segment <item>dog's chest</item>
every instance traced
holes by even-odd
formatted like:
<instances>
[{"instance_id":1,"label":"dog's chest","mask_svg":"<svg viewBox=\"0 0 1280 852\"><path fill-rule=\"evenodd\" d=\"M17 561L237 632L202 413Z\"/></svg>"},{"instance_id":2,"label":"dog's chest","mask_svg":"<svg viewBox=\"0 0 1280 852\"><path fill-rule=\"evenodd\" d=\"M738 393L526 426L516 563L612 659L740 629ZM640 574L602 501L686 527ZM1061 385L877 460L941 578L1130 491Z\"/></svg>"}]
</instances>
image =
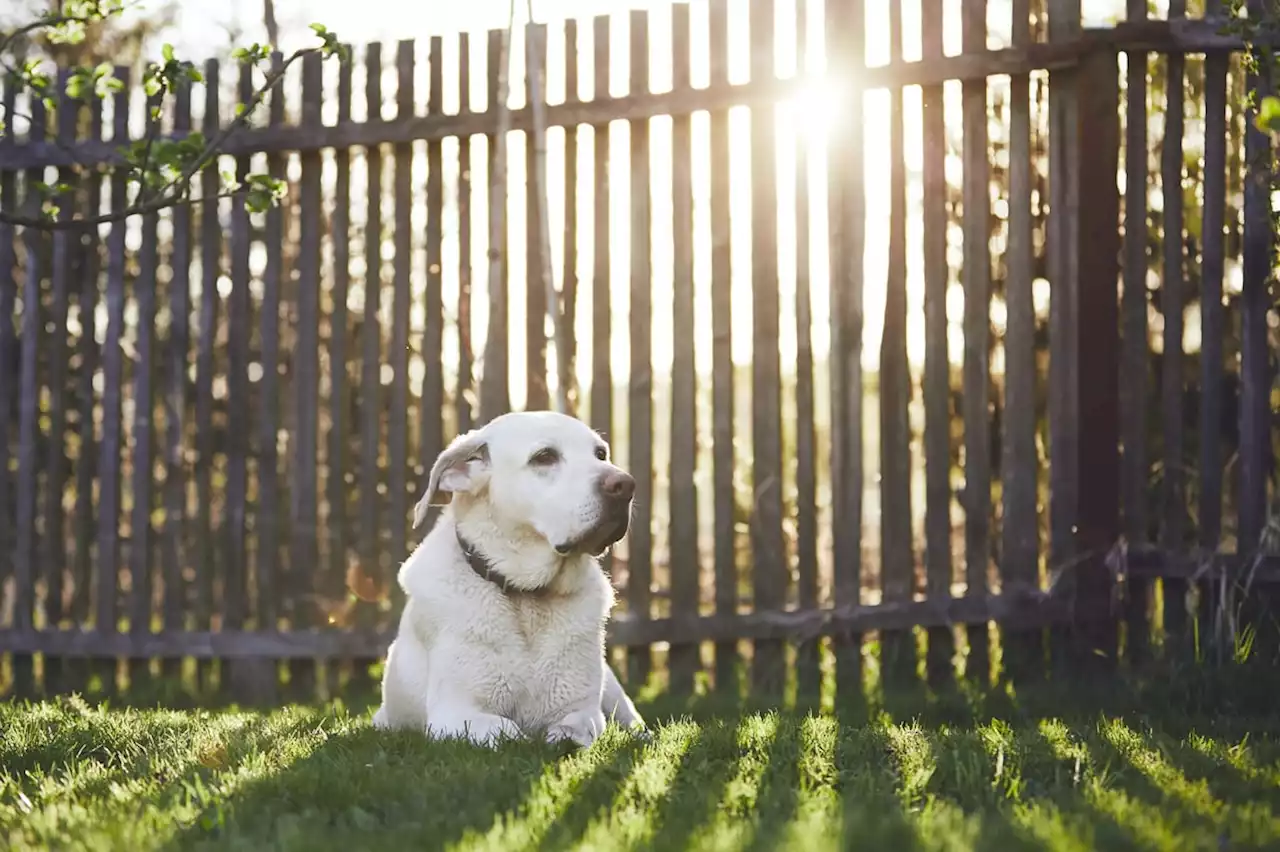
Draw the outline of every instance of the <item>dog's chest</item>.
<instances>
[{"instance_id":1,"label":"dog's chest","mask_svg":"<svg viewBox=\"0 0 1280 852\"><path fill-rule=\"evenodd\" d=\"M524 728L542 728L554 724L578 704L599 700L602 678L603 617L599 602L594 600L542 599L518 599L507 602L506 612L512 643L500 654L504 662L499 673L497 703L505 705L502 710Z\"/></svg>"}]
</instances>

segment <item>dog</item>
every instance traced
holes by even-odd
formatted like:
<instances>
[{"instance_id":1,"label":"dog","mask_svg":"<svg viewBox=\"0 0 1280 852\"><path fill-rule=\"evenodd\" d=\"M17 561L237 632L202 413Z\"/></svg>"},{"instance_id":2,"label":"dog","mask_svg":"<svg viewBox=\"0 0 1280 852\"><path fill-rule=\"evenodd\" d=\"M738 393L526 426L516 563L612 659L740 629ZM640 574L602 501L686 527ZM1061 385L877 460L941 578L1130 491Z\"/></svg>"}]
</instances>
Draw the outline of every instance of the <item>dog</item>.
<instances>
[{"instance_id":1,"label":"dog","mask_svg":"<svg viewBox=\"0 0 1280 852\"><path fill-rule=\"evenodd\" d=\"M610 462L607 442L580 420L544 410L507 414L455 439L433 463L426 490L414 510L413 527L420 526L432 506L447 506L431 530L401 567L398 578L407 600L384 670L381 705L372 721L378 729L416 729L436 738L465 738L482 745L493 745L505 738L536 736L588 746L603 732L608 719L645 737L645 723L604 658L605 625L614 601L613 588L596 559L628 532L635 480Z\"/></svg>"}]
</instances>

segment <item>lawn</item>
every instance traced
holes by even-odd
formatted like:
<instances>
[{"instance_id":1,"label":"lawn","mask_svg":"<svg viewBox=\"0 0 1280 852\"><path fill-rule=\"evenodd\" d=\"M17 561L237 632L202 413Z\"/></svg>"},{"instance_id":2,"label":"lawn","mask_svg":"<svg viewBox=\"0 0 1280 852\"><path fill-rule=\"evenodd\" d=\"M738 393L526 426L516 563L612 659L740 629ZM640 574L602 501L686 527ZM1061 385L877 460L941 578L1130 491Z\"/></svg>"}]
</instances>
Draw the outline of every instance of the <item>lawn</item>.
<instances>
[{"instance_id":1,"label":"lawn","mask_svg":"<svg viewBox=\"0 0 1280 852\"><path fill-rule=\"evenodd\" d=\"M18 849L334 849L752 849L1280 849L1280 715L1265 698L1243 709L1223 700L1224 687L1146 691L1118 683L1085 691L1068 684L1015 695L918 694L837 713L728 706L708 698L647 704L656 737L646 744L615 730L584 752L513 742L495 751L371 731L366 708L292 707L272 711L103 709L73 698L34 704L0 703L0 837Z\"/></svg>"}]
</instances>

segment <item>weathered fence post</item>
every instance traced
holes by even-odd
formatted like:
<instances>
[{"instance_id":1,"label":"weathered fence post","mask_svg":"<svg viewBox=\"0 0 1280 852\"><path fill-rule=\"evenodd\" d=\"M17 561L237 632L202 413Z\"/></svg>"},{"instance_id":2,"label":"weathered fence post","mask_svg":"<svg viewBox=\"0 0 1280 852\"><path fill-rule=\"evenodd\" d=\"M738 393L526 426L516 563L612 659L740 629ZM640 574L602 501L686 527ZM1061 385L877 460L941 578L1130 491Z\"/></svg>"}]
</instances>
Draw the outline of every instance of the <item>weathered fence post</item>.
<instances>
[{"instance_id":1,"label":"weathered fence post","mask_svg":"<svg viewBox=\"0 0 1280 852\"><path fill-rule=\"evenodd\" d=\"M865 241L864 157L863 150L863 90L855 73L865 65L864 5L861 1L826 6L827 53L830 71L849 81L847 112L830 137L831 186L829 200L831 260L831 374L832 442L833 590L836 607L859 606L862 581L863 463L863 375L861 367L863 323L863 256ZM838 700L860 702L863 693L862 634L846 633L834 639Z\"/></svg>"},{"instance_id":2,"label":"weathered fence post","mask_svg":"<svg viewBox=\"0 0 1280 852\"><path fill-rule=\"evenodd\" d=\"M1246 112L1243 272L1241 300L1241 388L1239 404L1239 464L1237 549L1246 567L1267 547L1269 515L1267 478L1273 441L1270 402L1273 384L1268 327L1270 285L1274 267L1275 238L1270 197L1274 175L1273 141L1254 124L1257 107ZM1275 590L1255 584L1248 570L1235 579L1248 596L1240 615L1240 630L1254 628L1253 655L1271 663L1280 645L1276 630ZM1248 74L1247 84L1253 104L1261 105L1266 96L1275 92L1271 69L1272 50L1255 48L1256 70ZM1250 17L1264 15L1264 3L1252 0L1248 4Z\"/></svg>"},{"instance_id":3,"label":"weathered fence post","mask_svg":"<svg viewBox=\"0 0 1280 852\"><path fill-rule=\"evenodd\" d=\"M1119 396L1118 355L1119 197L1117 178L1120 125L1117 55L1108 50L1086 55L1072 72L1055 72L1050 86L1057 102L1051 115L1051 239L1057 245L1050 258L1054 285L1051 315L1051 374L1050 425L1052 452L1054 570L1067 570L1074 591L1075 631L1071 657L1077 663L1114 663L1118 634L1111 604L1112 582L1105 559L1119 536Z\"/></svg>"}]
</instances>

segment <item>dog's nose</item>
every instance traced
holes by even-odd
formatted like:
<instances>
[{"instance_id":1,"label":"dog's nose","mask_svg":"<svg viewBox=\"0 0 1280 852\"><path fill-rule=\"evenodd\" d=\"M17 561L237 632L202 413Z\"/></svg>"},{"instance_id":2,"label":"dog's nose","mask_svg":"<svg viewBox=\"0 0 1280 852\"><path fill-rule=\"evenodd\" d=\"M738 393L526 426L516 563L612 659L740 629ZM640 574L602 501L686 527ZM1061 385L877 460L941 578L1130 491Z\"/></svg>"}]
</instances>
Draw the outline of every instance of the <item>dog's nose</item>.
<instances>
[{"instance_id":1,"label":"dog's nose","mask_svg":"<svg viewBox=\"0 0 1280 852\"><path fill-rule=\"evenodd\" d=\"M606 474L601 478L600 489L604 496L612 500L621 501L629 501L634 495L636 483L632 476L622 471L614 471Z\"/></svg>"}]
</instances>

